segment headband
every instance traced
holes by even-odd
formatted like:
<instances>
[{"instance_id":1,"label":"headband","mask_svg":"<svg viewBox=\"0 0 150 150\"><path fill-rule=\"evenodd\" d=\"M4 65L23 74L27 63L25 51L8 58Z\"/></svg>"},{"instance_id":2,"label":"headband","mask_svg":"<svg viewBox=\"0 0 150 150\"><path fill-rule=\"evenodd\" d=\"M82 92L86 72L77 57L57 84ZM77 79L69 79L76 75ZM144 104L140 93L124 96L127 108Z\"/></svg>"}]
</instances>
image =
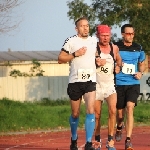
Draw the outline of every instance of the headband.
<instances>
[{"instance_id":1,"label":"headband","mask_svg":"<svg viewBox=\"0 0 150 150\"><path fill-rule=\"evenodd\" d=\"M111 33L111 30L109 26L107 25L98 25L96 29L97 30L97 34L106 33Z\"/></svg>"}]
</instances>

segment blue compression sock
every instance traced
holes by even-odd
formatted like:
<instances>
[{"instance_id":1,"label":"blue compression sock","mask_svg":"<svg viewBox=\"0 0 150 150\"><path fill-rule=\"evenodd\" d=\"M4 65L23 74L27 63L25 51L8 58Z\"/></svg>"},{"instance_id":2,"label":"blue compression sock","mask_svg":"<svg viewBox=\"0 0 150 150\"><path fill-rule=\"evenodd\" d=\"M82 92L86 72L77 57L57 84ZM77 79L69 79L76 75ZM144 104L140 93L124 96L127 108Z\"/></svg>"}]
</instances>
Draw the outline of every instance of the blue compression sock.
<instances>
[{"instance_id":1,"label":"blue compression sock","mask_svg":"<svg viewBox=\"0 0 150 150\"><path fill-rule=\"evenodd\" d=\"M91 142L95 127L95 115L93 114L87 114L86 117L85 123L86 137L86 142Z\"/></svg>"},{"instance_id":2,"label":"blue compression sock","mask_svg":"<svg viewBox=\"0 0 150 150\"><path fill-rule=\"evenodd\" d=\"M70 126L71 128L72 140L76 140L77 138L77 130L79 119L80 118L74 118L73 119L72 114L69 119Z\"/></svg>"}]
</instances>

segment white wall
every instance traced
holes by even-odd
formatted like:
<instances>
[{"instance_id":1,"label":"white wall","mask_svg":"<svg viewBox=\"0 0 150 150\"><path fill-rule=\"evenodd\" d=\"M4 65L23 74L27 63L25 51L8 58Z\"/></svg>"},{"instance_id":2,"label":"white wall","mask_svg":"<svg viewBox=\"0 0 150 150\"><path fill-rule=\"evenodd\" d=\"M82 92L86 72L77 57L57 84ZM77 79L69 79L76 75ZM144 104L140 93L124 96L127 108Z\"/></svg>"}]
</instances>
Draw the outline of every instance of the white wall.
<instances>
[{"instance_id":1,"label":"white wall","mask_svg":"<svg viewBox=\"0 0 150 150\"><path fill-rule=\"evenodd\" d=\"M29 101L40 100L43 98L47 98L52 100L63 99L69 99L67 93L68 80L68 76L55 76L51 77L16 77L18 78L10 77L4 77L0 78L0 99L4 98L5 97L11 99L9 100L25 101Z\"/></svg>"},{"instance_id":2,"label":"white wall","mask_svg":"<svg viewBox=\"0 0 150 150\"><path fill-rule=\"evenodd\" d=\"M27 101L41 100L43 98L47 98L52 100L63 99L69 99L69 98L67 94L68 78L68 76L51 76L47 77L16 77L18 78L10 77L1 77L0 80L0 99L6 97L12 100ZM138 99L138 100L150 100L150 96L149 99L148 98L148 93L150 93L150 87L147 83L148 77L149 79L149 85L150 83L150 73L146 73L148 74L144 74L140 82L141 88L140 86L140 91L143 96L141 94Z\"/></svg>"}]
</instances>

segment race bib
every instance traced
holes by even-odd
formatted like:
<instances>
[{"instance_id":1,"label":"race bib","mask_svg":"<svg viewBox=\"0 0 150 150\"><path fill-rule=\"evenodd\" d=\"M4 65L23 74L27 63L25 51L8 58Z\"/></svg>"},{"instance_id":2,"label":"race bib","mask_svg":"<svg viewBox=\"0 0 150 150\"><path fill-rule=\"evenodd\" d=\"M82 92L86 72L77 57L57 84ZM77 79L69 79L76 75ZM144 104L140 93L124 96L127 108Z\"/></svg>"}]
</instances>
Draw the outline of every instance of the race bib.
<instances>
[{"instance_id":1,"label":"race bib","mask_svg":"<svg viewBox=\"0 0 150 150\"><path fill-rule=\"evenodd\" d=\"M103 74L112 74L112 64L108 63L107 63L103 66L99 66L101 67L97 68L97 72Z\"/></svg>"},{"instance_id":2,"label":"race bib","mask_svg":"<svg viewBox=\"0 0 150 150\"><path fill-rule=\"evenodd\" d=\"M93 76L93 70L91 69L78 69L78 80L81 81L88 81L92 80Z\"/></svg>"},{"instance_id":3,"label":"race bib","mask_svg":"<svg viewBox=\"0 0 150 150\"><path fill-rule=\"evenodd\" d=\"M123 67L122 68L122 72L125 74L135 74L135 65L131 64L124 63Z\"/></svg>"}]
</instances>

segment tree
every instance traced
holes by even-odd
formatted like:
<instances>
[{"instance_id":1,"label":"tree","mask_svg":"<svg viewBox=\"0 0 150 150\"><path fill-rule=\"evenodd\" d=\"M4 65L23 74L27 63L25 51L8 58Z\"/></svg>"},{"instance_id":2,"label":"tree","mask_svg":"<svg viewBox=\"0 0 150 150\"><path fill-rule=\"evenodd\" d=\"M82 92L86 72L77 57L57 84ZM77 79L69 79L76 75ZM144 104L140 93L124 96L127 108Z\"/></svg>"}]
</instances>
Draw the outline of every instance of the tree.
<instances>
[{"instance_id":1,"label":"tree","mask_svg":"<svg viewBox=\"0 0 150 150\"><path fill-rule=\"evenodd\" d=\"M19 20L15 21L17 20L13 18L17 18L13 15L13 12L14 8L18 7L22 2L21 0L0 0L0 33L6 33L17 28L21 21Z\"/></svg>"},{"instance_id":2,"label":"tree","mask_svg":"<svg viewBox=\"0 0 150 150\"><path fill-rule=\"evenodd\" d=\"M95 32L95 28L96 24L107 24L111 26L121 26L123 22L128 22L132 24L135 28L135 42L141 43L146 52L150 51L150 15L150 5L149 0L91 0L91 4L89 5L84 2L84 0L73 0L71 1L67 1L67 6L68 4L69 9L68 13L69 19L73 19L74 21L81 16L87 16L89 20L93 20L90 23L90 24L92 28L90 32L91 32L91 34Z\"/></svg>"},{"instance_id":3,"label":"tree","mask_svg":"<svg viewBox=\"0 0 150 150\"><path fill-rule=\"evenodd\" d=\"M30 73L22 72L19 70L13 69L15 70L10 71L10 76L14 77L21 76L28 77L43 76L43 72L46 72L44 71L43 71L41 67L41 63L40 62L36 60L32 60L32 65L33 65L30 69ZM13 65L9 63L9 66L11 66ZM7 65L8 67L8 64Z\"/></svg>"}]
</instances>

